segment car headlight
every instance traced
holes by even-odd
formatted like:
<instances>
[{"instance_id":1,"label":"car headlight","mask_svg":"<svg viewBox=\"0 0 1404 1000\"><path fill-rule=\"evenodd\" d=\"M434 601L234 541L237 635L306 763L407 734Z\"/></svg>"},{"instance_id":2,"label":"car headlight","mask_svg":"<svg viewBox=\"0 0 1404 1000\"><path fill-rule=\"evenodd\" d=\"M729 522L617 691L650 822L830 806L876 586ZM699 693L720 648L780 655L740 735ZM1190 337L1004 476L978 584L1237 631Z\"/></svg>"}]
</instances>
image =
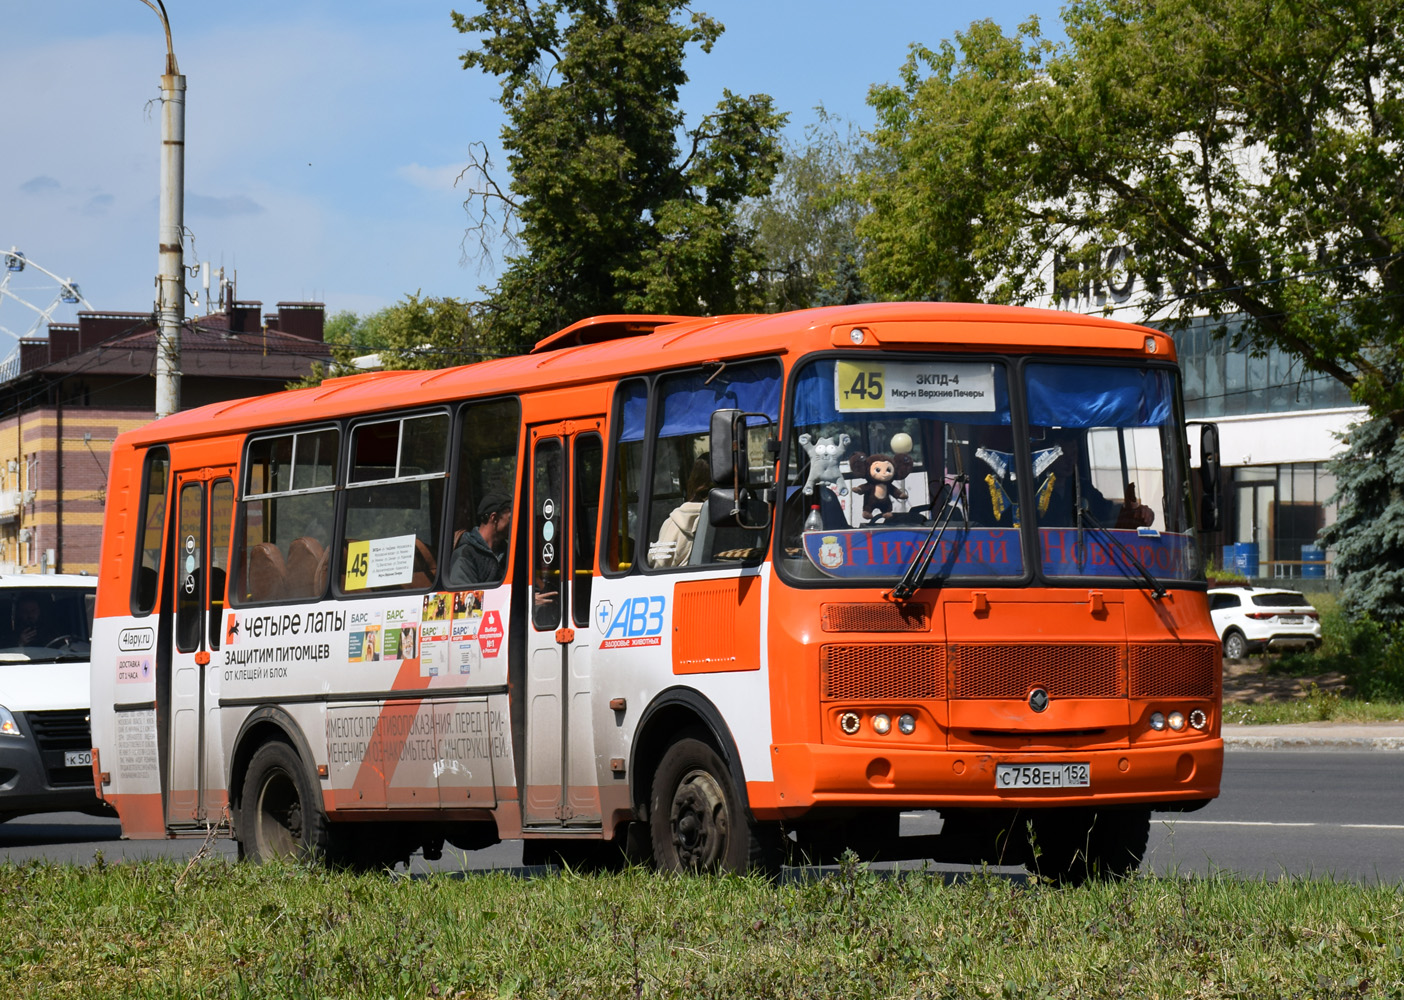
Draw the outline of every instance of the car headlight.
<instances>
[{"instance_id":1,"label":"car headlight","mask_svg":"<svg viewBox=\"0 0 1404 1000\"><path fill-rule=\"evenodd\" d=\"M12 736L19 737L23 735L14 716L7 708L0 706L0 735Z\"/></svg>"}]
</instances>

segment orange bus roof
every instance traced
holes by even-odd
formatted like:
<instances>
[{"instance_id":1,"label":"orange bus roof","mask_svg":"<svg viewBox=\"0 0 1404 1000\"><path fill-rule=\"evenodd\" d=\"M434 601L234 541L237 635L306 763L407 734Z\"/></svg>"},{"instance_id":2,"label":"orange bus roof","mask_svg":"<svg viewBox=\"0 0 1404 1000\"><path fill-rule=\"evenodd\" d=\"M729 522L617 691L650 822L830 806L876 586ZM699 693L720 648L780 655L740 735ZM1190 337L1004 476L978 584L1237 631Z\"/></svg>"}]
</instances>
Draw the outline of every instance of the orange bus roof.
<instances>
[{"instance_id":1,"label":"orange bus roof","mask_svg":"<svg viewBox=\"0 0 1404 1000\"><path fill-rule=\"evenodd\" d=\"M1145 357L1146 338L1155 338L1155 358L1174 359L1173 343L1167 333L1093 316L1015 307L960 303L874 303L781 313L701 318L673 316L610 316L587 319L541 341L531 353L448 369L373 372L326 380L320 386L213 404L179 413L121 436L133 446L316 421L463 399L612 380L627 374L688 366L718 359L817 351L852 346L849 330L862 328L868 345L942 345L958 350L1033 353L1093 351Z\"/></svg>"}]
</instances>

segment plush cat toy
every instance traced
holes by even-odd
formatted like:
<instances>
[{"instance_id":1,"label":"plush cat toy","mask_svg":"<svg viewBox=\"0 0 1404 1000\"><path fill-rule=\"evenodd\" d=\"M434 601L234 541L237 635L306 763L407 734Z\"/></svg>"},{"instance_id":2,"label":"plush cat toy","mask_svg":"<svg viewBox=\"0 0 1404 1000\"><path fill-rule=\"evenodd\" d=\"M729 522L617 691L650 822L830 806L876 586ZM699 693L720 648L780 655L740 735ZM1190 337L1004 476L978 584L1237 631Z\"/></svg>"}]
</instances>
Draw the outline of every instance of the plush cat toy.
<instances>
[{"instance_id":1,"label":"plush cat toy","mask_svg":"<svg viewBox=\"0 0 1404 1000\"><path fill-rule=\"evenodd\" d=\"M834 486L842 479L841 464L845 450L852 440L849 434L840 434L837 441L831 437L822 437L815 441L808 433L800 434L799 442L808 456L810 465L807 479L803 491L805 495L813 495L815 484Z\"/></svg>"},{"instance_id":2,"label":"plush cat toy","mask_svg":"<svg viewBox=\"0 0 1404 1000\"><path fill-rule=\"evenodd\" d=\"M907 491L897 486L895 481L906 479L915 465L908 454L889 455L883 454L864 455L856 452L849 459L852 478L865 480L854 488L854 492L864 494L863 512L866 520L891 513L894 499L907 499Z\"/></svg>"}]
</instances>

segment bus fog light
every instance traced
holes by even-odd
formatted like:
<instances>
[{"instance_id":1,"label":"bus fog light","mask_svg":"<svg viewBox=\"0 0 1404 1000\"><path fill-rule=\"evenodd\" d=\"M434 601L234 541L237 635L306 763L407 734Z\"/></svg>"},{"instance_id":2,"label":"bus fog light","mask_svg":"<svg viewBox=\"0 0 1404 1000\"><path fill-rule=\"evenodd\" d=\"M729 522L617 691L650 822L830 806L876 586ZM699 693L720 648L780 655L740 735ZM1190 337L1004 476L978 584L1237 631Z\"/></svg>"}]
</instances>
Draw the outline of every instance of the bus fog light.
<instances>
[{"instance_id":1,"label":"bus fog light","mask_svg":"<svg viewBox=\"0 0 1404 1000\"><path fill-rule=\"evenodd\" d=\"M1207 724L1207 715L1202 709L1196 709L1191 711L1189 718L1189 722L1190 726L1198 730L1202 730L1206 728Z\"/></svg>"},{"instance_id":2,"label":"bus fog light","mask_svg":"<svg viewBox=\"0 0 1404 1000\"><path fill-rule=\"evenodd\" d=\"M852 735L858 732L860 725L860 718L855 712L843 712L839 718L839 725L842 731L848 735Z\"/></svg>"},{"instance_id":3,"label":"bus fog light","mask_svg":"<svg viewBox=\"0 0 1404 1000\"><path fill-rule=\"evenodd\" d=\"M1161 731L1165 729L1166 725L1166 721L1164 715L1160 712L1153 712L1150 717L1149 722L1151 728L1156 731Z\"/></svg>"},{"instance_id":4,"label":"bus fog light","mask_svg":"<svg viewBox=\"0 0 1404 1000\"><path fill-rule=\"evenodd\" d=\"M898 727L900 732L904 735L911 735L914 731L916 727L916 722L914 717L909 714L904 714L898 718Z\"/></svg>"},{"instance_id":5,"label":"bus fog light","mask_svg":"<svg viewBox=\"0 0 1404 1000\"><path fill-rule=\"evenodd\" d=\"M891 721L889 716L885 714L879 714L873 717L872 723L874 731L881 735L887 734L891 728Z\"/></svg>"},{"instance_id":6,"label":"bus fog light","mask_svg":"<svg viewBox=\"0 0 1404 1000\"><path fill-rule=\"evenodd\" d=\"M1182 730L1185 725L1185 718L1184 714L1178 711L1173 711L1168 718L1168 723L1171 729L1177 732Z\"/></svg>"}]
</instances>

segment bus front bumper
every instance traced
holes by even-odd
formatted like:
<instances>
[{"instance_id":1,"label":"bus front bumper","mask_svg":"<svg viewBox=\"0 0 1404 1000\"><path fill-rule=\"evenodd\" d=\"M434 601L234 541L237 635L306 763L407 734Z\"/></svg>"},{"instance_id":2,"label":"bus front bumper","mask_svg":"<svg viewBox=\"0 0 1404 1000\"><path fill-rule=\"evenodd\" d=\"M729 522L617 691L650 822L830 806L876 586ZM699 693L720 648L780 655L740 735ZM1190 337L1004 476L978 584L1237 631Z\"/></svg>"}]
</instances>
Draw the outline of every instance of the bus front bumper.
<instances>
[{"instance_id":1,"label":"bus front bumper","mask_svg":"<svg viewBox=\"0 0 1404 1000\"><path fill-rule=\"evenodd\" d=\"M1188 744L1090 750L1001 752L933 750L880 750L810 744L772 745L773 795L754 787L753 808L757 814L793 818L816 806L887 806L916 809L1138 805L1171 804L1206 800L1218 796L1223 760L1223 741L1215 737ZM1052 764L1075 763L1088 765L1089 782L1086 787L1000 788L995 785L998 764Z\"/></svg>"}]
</instances>

